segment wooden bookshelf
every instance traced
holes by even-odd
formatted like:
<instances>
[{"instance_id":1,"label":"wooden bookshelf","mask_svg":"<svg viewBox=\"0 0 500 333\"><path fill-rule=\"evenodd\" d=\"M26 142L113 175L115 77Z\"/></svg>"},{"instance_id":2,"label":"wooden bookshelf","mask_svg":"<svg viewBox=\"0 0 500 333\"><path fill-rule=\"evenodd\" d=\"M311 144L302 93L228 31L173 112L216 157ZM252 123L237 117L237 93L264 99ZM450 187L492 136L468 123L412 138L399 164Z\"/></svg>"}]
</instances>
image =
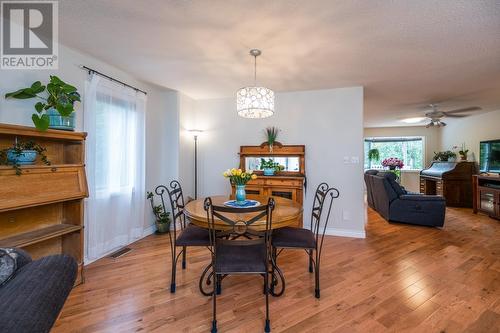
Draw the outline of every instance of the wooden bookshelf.
<instances>
[{"instance_id":1,"label":"wooden bookshelf","mask_svg":"<svg viewBox=\"0 0 500 333\"><path fill-rule=\"evenodd\" d=\"M36 259L46 255L62 253L73 256L77 260L79 272L76 284L83 282L83 230L84 212L83 201L88 195L88 190L85 172L84 156L86 133L51 130L41 132L31 127L4 124L0 124L0 149L10 148L16 140L33 141L48 149L46 154L52 165L47 166L37 159L34 165L21 166L22 174L17 176L12 166L0 166L0 247L20 247L27 251Z\"/></svg>"}]
</instances>

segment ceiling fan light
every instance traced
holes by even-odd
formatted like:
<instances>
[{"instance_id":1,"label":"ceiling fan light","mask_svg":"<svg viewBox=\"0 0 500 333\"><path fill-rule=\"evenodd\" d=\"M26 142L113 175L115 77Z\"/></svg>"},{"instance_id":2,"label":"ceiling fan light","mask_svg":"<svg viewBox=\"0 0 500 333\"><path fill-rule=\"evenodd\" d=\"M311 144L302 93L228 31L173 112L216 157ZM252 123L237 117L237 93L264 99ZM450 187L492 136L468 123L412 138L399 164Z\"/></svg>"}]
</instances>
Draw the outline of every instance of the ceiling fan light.
<instances>
[{"instance_id":1,"label":"ceiling fan light","mask_svg":"<svg viewBox=\"0 0 500 333\"><path fill-rule=\"evenodd\" d=\"M403 119L400 121L410 124L417 123L421 122L427 118L424 117L414 117L410 118Z\"/></svg>"}]
</instances>

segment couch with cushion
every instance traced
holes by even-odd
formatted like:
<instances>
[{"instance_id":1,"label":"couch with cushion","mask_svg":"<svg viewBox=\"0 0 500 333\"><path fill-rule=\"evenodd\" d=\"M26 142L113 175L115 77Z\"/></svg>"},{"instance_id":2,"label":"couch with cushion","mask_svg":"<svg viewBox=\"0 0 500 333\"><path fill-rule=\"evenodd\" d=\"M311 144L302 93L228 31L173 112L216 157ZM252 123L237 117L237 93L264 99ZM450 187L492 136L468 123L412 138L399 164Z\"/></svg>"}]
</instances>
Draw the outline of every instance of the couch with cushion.
<instances>
[{"instance_id":1,"label":"couch with cushion","mask_svg":"<svg viewBox=\"0 0 500 333\"><path fill-rule=\"evenodd\" d=\"M24 251L19 249L2 249L0 251L0 333L40 333L49 332L54 324L74 284L77 274L77 262L69 255L54 255L32 261L31 257Z\"/></svg>"},{"instance_id":2,"label":"couch with cushion","mask_svg":"<svg viewBox=\"0 0 500 333\"><path fill-rule=\"evenodd\" d=\"M442 227L444 223L446 204L444 197L432 195L424 195L408 192L396 181L397 177L393 172L385 172L374 170L367 170L364 176L367 189L367 200L370 207L375 210L388 221L390 221L429 226Z\"/></svg>"}]
</instances>

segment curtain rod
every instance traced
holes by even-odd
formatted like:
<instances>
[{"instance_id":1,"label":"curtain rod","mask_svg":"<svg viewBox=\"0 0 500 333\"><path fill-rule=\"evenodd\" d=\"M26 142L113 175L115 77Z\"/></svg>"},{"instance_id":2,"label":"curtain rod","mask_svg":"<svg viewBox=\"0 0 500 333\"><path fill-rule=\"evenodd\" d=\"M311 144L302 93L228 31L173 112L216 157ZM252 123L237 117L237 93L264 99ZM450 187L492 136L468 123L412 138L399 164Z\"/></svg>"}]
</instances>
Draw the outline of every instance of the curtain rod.
<instances>
[{"instance_id":1,"label":"curtain rod","mask_svg":"<svg viewBox=\"0 0 500 333\"><path fill-rule=\"evenodd\" d=\"M81 65L80 68L86 70L90 73L94 73L113 81L114 81L132 89L139 92L143 93L147 95L147 92L123 82L119 80L102 73L98 71L83 65Z\"/></svg>"}]
</instances>

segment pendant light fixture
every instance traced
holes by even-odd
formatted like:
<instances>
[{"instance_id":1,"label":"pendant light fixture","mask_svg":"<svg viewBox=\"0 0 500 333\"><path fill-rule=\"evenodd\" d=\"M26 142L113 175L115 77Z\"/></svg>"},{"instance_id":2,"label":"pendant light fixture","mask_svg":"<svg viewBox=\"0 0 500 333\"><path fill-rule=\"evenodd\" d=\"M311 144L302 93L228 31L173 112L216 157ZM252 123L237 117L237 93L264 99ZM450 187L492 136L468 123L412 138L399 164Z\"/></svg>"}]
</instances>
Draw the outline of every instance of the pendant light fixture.
<instances>
[{"instance_id":1,"label":"pendant light fixture","mask_svg":"<svg viewBox=\"0 0 500 333\"><path fill-rule=\"evenodd\" d=\"M272 116L274 113L274 103L275 95L273 91L265 87L257 86L256 81L256 58L262 54L261 50L255 49L250 50L250 55L254 57L254 85L252 86L244 87L238 90L236 95L237 103L237 112L239 116L246 118L266 118Z\"/></svg>"}]
</instances>

